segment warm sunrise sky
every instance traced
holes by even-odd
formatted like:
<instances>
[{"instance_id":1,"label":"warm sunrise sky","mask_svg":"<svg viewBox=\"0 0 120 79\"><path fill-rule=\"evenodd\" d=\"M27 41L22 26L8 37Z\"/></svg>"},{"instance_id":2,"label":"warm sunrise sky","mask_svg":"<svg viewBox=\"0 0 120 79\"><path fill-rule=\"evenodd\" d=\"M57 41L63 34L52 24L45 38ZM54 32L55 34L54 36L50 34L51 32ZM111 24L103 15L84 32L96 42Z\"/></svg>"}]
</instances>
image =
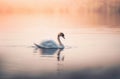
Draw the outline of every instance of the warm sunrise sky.
<instances>
[{"instance_id":1,"label":"warm sunrise sky","mask_svg":"<svg viewBox=\"0 0 120 79\"><path fill-rule=\"evenodd\" d=\"M49 12L47 13L60 10L62 7L62 10L66 11L64 12L71 11L75 10L79 8L80 10L88 8L95 8L101 5L103 5L103 1L106 2L108 1L109 4L114 4L115 1L119 1L120 3L120 0L0 0L0 13L4 14L5 13L23 13L28 12L28 13L32 12L30 13L35 12L35 13L42 12Z\"/></svg>"},{"instance_id":2,"label":"warm sunrise sky","mask_svg":"<svg viewBox=\"0 0 120 79\"><path fill-rule=\"evenodd\" d=\"M37 19L36 20L33 20L33 18L32 19L29 19L29 17L27 18L27 16L22 18L22 19L21 16L19 16L19 14L28 15L30 14L31 15L38 14L38 15L41 15L41 14L46 16L46 14L49 16L54 15L56 16L59 17L59 13L60 15L64 15L65 14L65 17L67 17L68 18L68 20L70 20L70 21L68 21L68 24L74 22L74 24L76 24L76 26L82 24L84 25L84 24L101 24L101 25L105 25L109 23L106 23L107 22L107 20L113 20L110 23L112 23L113 22L113 24L110 25L115 25L115 24L119 23L119 20L118 19L116 19L116 17L113 16L113 19L107 19L107 16L106 19L105 18L106 15L104 16L104 14L100 16L93 14L92 15L90 14L90 15L88 15L87 17L85 13L88 13L89 14L88 11L91 11L92 12L92 10L99 9L100 8L101 9L101 12L103 11L103 13L104 13L104 11L106 11L105 7L106 8L106 5L109 5L112 6L112 8L113 10L117 10L115 9L117 7L113 8L114 6L118 6L118 10L119 10L120 0L0 0L0 29L2 27L2 28L5 28L5 27L10 27L10 24L11 26L17 26L21 24L29 24L30 22L36 23L36 25L40 26L41 23L43 23L43 25L42 26L48 26L48 25L52 24L51 22L49 22L52 19L48 20L48 25L44 25L44 24L46 24L46 19L44 18L42 19L41 23L40 23L40 18ZM57 23L60 24L59 21L60 18L56 18L56 20L54 19L53 24ZM11 14L14 15L15 14L15 16L13 17L12 16L6 16L6 15L11 15ZM16 16L16 14L18 15L19 18L15 17ZM45 19L45 22L42 22L43 21L43 19ZM28 20L33 20L33 21L31 21L29 22ZM21 26L27 26L27 25L21 25ZM37 24L37 23L40 23L40 24ZM54 25L51 25L51 26L54 26ZM57 25L57 26L60 26L60 25ZM82 12L84 12L83 14ZM4 17L3 15L5 15ZM69 18L67 16L69 16ZM28 23L26 21L28 21ZM64 24L66 26L66 24ZM81 11L81 14L80 14ZM63 20L60 20L63 21ZM19 23L16 23L19 22ZM67 25L70 26L70 25Z\"/></svg>"}]
</instances>

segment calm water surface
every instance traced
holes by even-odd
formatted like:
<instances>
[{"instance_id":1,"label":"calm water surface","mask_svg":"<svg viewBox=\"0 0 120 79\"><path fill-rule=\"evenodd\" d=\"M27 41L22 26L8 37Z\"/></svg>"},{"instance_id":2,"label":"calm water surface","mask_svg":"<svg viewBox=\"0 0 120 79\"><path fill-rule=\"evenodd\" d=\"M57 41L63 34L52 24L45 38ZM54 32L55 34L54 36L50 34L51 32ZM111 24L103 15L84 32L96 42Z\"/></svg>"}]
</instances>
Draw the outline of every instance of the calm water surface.
<instances>
[{"instance_id":1,"label":"calm water surface","mask_svg":"<svg viewBox=\"0 0 120 79\"><path fill-rule=\"evenodd\" d=\"M90 18L89 19L85 19L85 17L80 19L76 16L76 18L72 16L73 17L55 15L50 17L46 16L36 16L16 15L12 15L10 16L2 16L2 17L0 25L1 29L0 38L0 79L49 79L102 79L119 79L120 77L120 32L119 25L120 24L115 21L110 21L115 23L106 23L107 25L104 24L101 19L97 19L102 21L94 22L95 17L94 18L92 22ZM39 43L44 40L48 39L52 39L56 41L58 44L56 36L57 37L58 32L64 32L65 34L65 38L67 39L61 39L64 45L65 45L65 49L62 50L58 49L36 49L33 44L35 43ZM115 28L112 27L114 26Z\"/></svg>"}]
</instances>

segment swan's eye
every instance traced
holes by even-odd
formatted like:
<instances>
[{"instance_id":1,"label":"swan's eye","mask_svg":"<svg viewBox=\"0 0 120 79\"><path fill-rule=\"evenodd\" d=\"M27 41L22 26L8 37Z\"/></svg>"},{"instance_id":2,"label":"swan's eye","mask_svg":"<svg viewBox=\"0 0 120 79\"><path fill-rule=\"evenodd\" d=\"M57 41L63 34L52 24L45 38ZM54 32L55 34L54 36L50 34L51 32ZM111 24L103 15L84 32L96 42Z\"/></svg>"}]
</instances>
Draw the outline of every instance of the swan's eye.
<instances>
[{"instance_id":1,"label":"swan's eye","mask_svg":"<svg viewBox=\"0 0 120 79\"><path fill-rule=\"evenodd\" d=\"M64 34L62 32L61 35L62 36L64 37Z\"/></svg>"},{"instance_id":2,"label":"swan's eye","mask_svg":"<svg viewBox=\"0 0 120 79\"><path fill-rule=\"evenodd\" d=\"M65 39L64 34L60 35Z\"/></svg>"},{"instance_id":3,"label":"swan's eye","mask_svg":"<svg viewBox=\"0 0 120 79\"><path fill-rule=\"evenodd\" d=\"M62 32L58 34L60 35L58 36L62 36L64 39L64 35Z\"/></svg>"}]
</instances>

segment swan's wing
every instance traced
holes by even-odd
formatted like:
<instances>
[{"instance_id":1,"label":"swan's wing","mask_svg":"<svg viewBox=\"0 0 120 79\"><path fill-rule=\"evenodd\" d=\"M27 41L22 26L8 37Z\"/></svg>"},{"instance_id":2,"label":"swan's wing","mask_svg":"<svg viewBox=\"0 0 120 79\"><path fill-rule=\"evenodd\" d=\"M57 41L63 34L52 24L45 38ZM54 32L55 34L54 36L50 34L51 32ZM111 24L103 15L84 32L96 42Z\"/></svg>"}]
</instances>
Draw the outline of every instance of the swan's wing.
<instances>
[{"instance_id":1,"label":"swan's wing","mask_svg":"<svg viewBox=\"0 0 120 79\"><path fill-rule=\"evenodd\" d=\"M46 41L42 41L44 42L40 43L40 47L41 46L44 48L58 48L58 45L52 40L48 40Z\"/></svg>"}]
</instances>

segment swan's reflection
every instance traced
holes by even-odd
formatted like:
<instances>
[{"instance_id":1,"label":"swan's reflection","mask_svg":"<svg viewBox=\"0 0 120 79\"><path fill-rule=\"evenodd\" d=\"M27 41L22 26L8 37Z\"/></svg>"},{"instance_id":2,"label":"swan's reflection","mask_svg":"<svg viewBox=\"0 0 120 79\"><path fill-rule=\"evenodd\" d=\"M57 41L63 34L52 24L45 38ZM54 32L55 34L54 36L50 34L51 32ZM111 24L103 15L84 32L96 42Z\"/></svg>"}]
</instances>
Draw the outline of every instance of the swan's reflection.
<instances>
[{"instance_id":1,"label":"swan's reflection","mask_svg":"<svg viewBox=\"0 0 120 79\"><path fill-rule=\"evenodd\" d=\"M63 49L49 49L39 48L35 48L34 50L34 54L35 53L39 52L41 55L55 55L53 54L57 53L57 58L59 61L60 55L60 54Z\"/></svg>"},{"instance_id":2,"label":"swan's reflection","mask_svg":"<svg viewBox=\"0 0 120 79\"><path fill-rule=\"evenodd\" d=\"M40 49L41 54L44 55L54 55L58 49Z\"/></svg>"},{"instance_id":3,"label":"swan's reflection","mask_svg":"<svg viewBox=\"0 0 120 79\"><path fill-rule=\"evenodd\" d=\"M61 51L63 51L63 49L59 49L57 55L57 60L60 61L64 61L64 56L61 56Z\"/></svg>"},{"instance_id":4,"label":"swan's reflection","mask_svg":"<svg viewBox=\"0 0 120 79\"><path fill-rule=\"evenodd\" d=\"M57 63L57 72L58 76L62 75L63 70L64 66L64 62L63 64L65 58L63 53L61 51L65 50L63 49L47 49L35 48L34 53L37 53L38 49L41 54L42 55L44 55L41 57L50 57L47 55L53 56L56 52L57 57L56 57L58 62Z\"/></svg>"},{"instance_id":5,"label":"swan's reflection","mask_svg":"<svg viewBox=\"0 0 120 79\"><path fill-rule=\"evenodd\" d=\"M64 62L63 64L65 58L63 53L60 51L63 51L63 49L59 49L61 50L58 50L57 57L57 62L58 60L57 67L57 73L58 77L62 75L64 66Z\"/></svg>"}]
</instances>

